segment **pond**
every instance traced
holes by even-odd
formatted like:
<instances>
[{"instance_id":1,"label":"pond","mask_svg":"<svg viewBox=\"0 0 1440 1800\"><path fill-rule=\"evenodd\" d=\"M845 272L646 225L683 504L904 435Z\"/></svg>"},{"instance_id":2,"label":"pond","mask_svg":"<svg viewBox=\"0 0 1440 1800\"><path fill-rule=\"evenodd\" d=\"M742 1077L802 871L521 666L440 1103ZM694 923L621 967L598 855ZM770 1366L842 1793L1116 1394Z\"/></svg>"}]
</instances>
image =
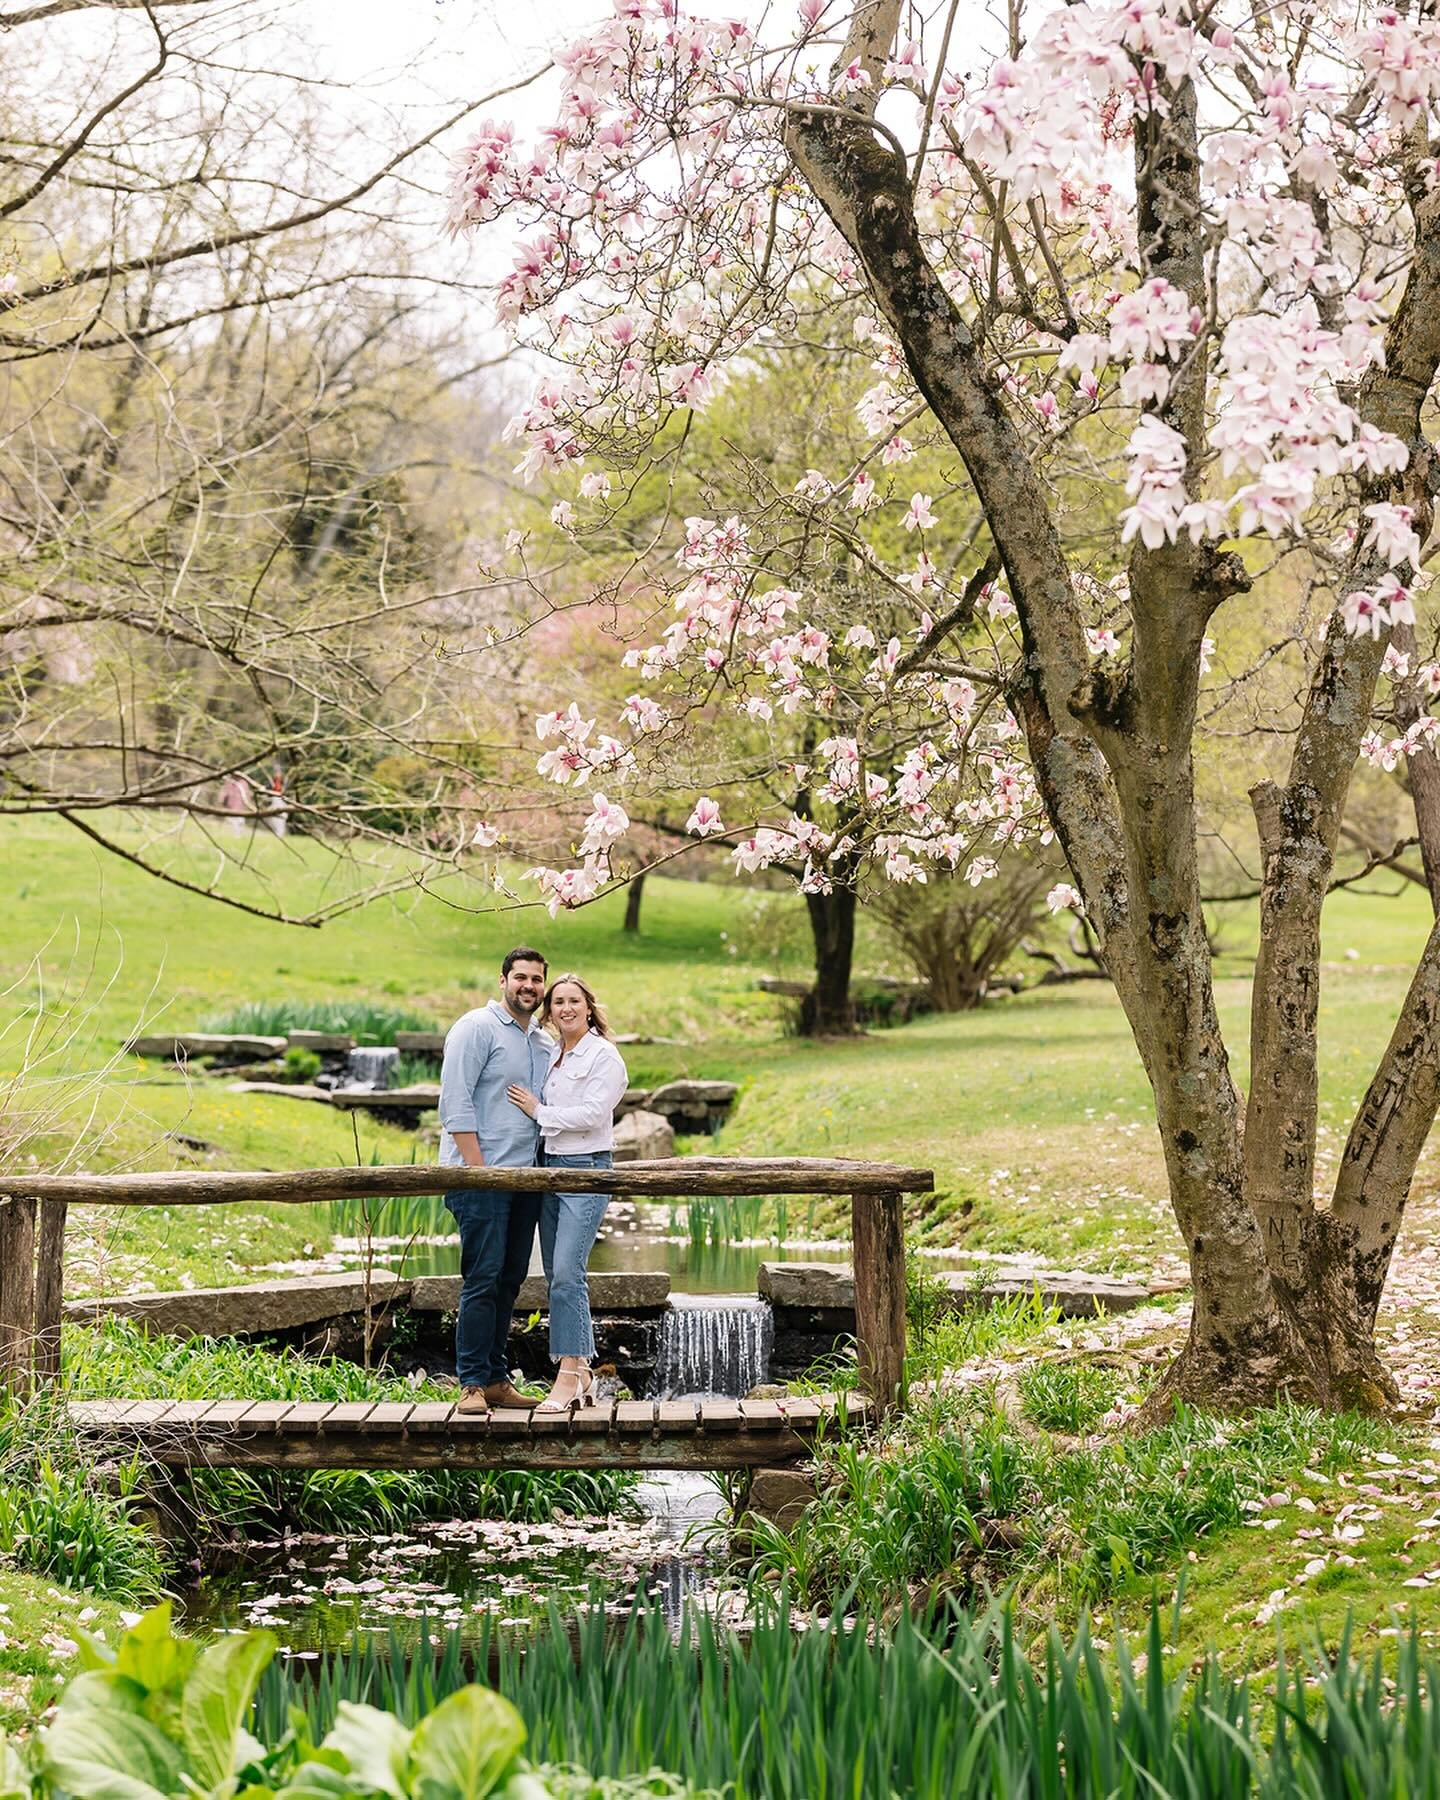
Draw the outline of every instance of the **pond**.
<instances>
[{"instance_id":1,"label":"pond","mask_svg":"<svg viewBox=\"0 0 1440 1800\"><path fill-rule=\"evenodd\" d=\"M759 1267L764 1261L849 1262L849 1240L818 1237L810 1232L784 1233L780 1238L755 1235L729 1237L716 1230L687 1229L685 1211L617 1199L609 1207L589 1264L594 1273L667 1272L674 1292L704 1295L755 1293ZM373 1245L375 1262L409 1276L450 1275L458 1270L458 1237L438 1234L378 1237ZM358 1267L363 1259L362 1246L354 1237L338 1236L329 1263L336 1267ZM927 1254L927 1265L938 1270L973 1268L975 1259L959 1251ZM804 1216L793 1222L806 1225Z\"/></svg>"},{"instance_id":2,"label":"pond","mask_svg":"<svg viewBox=\"0 0 1440 1800\"><path fill-rule=\"evenodd\" d=\"M312 1654L352 1644L357 1636L394 1634L405 1646L416 1649L424 1636L458 1629L463 1641L478 1642L486 1624L522 1634L542 1618L553 1600L568 1614L599 1604L623 1613L642 1589L676 1617L685 1598L706 1584L709 1567L702 1528L724 1513L724 1497L715 1482L699 1474L649 1477L634 1490L634 1516L574 1517L559 1512L543 1524L501 1520L455 1520L427 1523L397 1534L306 1536L246 1544L210 1560L200 1584L185 1598L182 1609L189 1629L271 1628L288 1654Z\"/></svg>"}]
</instances>

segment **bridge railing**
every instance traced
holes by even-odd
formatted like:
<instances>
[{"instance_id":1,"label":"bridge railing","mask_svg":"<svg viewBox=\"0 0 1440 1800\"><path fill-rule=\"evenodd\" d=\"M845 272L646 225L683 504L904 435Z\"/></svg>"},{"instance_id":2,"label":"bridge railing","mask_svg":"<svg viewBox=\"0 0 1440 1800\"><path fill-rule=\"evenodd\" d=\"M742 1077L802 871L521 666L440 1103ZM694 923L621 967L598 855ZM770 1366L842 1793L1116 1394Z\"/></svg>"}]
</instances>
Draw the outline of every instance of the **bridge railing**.
<instances>
[{"instance_id":1,"label":"bridge railing","mask_svg":"<svg viewBox=\"0 0 1440 1800\"><path fill-rule=\"evenodd\" d=\"M409 1165L268 1172L208 1171L51 1176L0 1172L0 1381L23 1392L59 1376L66 1214L70 1205L147 1206L231 1205L254 1202L300 1204L490 1190L542 1192L574 1188L575 1170L537 1168L465 1168ZM904 1195L933 1190L933 1172L888 1164L824 1158L689 1157L627 1163L608 1170L585 1170L587 1188L636 1198L801 1194L850 1196L857 1346L861 1388L879 1412L899 1403L905 1345Z\"/></svg>"}]
</instances>

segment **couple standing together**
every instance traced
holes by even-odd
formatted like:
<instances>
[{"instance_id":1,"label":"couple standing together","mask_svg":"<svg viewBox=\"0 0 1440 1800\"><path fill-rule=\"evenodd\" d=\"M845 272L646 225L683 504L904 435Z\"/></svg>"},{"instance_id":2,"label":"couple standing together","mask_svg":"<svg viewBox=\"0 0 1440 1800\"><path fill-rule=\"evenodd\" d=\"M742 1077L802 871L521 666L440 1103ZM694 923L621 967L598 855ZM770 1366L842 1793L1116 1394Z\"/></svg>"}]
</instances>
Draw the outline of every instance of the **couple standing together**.
<instances>
[{"instance_id":1,"label":"couple standing together","mask_svg":"<svg viewBox=\"0 0 1440 1800\"><path fill-rule=\"evenodd\" d=\"M522 945L508 952L502 964L500 997L464 1015L446 1035L441 1083L441 1164L452 1166L607 1168L612 1165L614 1108L625 1092L629 1076L595 995L581 977L567 972L546 986L548 963L538 950ZM458 1223L461 1243L461 1286L457 1324L458 1411L479 1414L501 1405L556 1412L591 1403L593 1338L586 1268L609 1197L586 1191L579 1176L574 1191L534 1194L509 1190L462 1191L447 1195L446 1204ZM541 1402L512 1385L507 1350L513 1307L528 1268L537 1225L549 1295L549 1343L558 1368L550 1395Z\"/></svg>"}]
</instances>

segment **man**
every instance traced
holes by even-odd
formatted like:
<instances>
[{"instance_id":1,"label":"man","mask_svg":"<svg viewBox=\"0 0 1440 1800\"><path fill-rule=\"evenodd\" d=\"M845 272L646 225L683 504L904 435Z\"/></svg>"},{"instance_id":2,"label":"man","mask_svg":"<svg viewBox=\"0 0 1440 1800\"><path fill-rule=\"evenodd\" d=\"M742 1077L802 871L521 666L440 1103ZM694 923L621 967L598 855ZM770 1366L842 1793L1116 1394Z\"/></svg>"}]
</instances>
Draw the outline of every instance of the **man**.
<instances>
[{"instance_id":1,"label":"man","mask_svg":"<svg viewBox=\"0 0 1440 1800\"><path fill-rule=\"evenodd\" d=\"M547 961L536 949L519 945L502 960L500 998L465 1014L446 1035L441 1082L441 1163L450 1166L529 1167L538 1162L539 1136L537 1124L506 1097L512 1082L541 1093L555 1047L534 1021L544 993ZM457 1323L457 1374L461 1388L460 1413L485 1413L491 1406L532 1407L538 1402L512 1385L506 1349L515 1299L527 1272L540 1211L541 1195L502 1190L452 1192L445 1201L460 1227L462 1280Z\"/></svg>"}]
</instances>

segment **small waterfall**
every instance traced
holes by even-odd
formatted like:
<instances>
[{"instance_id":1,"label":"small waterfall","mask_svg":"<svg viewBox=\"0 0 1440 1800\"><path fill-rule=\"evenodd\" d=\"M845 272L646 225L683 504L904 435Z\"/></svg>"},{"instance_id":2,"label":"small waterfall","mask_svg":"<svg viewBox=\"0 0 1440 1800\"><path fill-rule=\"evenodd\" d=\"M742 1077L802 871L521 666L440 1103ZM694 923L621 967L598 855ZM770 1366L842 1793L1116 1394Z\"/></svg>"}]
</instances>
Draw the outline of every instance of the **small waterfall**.
<instances>
[{"instance_id":1,"label":"small waterfall","mask_svg":"<svg viewBox=\"0 0 1440 1800\"><path fill-rule=\"evenodd\" d=\"M769 1302L746 1296L705 1296L676 1294L663 1318L654 1382L654 1399L669 1399L692 1395L741 1397L767 1380L774 1317Z\"/></svg>"},{"instance_id":2,"label":"small waterfall","mask_svg":"<svg viewBox=\"0 0 1440 1800\"><path fill-rule=\"evenodd\" d=\"M391 1075L399 1057L399 1050L392 1046L357 1046L348 1052L343 1084L348 1088L362 1088L378 1091L389 1088Z\"/></svg>"}]
</instances>

